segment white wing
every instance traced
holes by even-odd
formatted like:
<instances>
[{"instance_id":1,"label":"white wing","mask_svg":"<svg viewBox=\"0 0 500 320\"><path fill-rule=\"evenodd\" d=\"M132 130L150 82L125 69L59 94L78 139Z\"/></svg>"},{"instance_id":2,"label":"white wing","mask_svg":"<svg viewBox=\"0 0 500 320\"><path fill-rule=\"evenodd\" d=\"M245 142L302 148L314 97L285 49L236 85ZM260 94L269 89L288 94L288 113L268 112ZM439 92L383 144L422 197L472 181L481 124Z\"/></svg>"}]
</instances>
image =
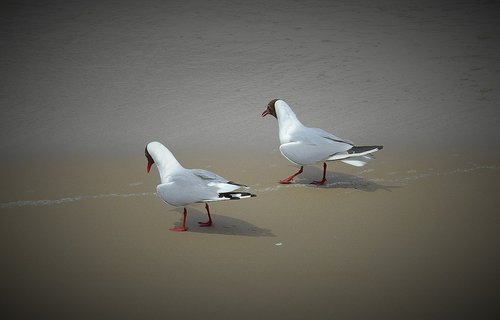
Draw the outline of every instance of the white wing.
<instances>
[{"instance_id":1,"label":"white wing","mask_svg":"<svg viewBox=\"0 0 500 320\"><path fill-rule=\"evenodd\" d=\"M323 161L339 153L343 153L352 148L352 144L321 129L304 127L300 126L290 131L289 136L290 142L282 144L280 148L281 153L289 160L294 163L301 165L308 165Z\"/></svg>"},{"instance_id":2,"label":"white wing","mask_svg":"<svg viewBox=\"0 0 500 320\"><path fill-rule=\"evenodd\" d=\"M301 142L293 142L282 144L280 147L280 152L290 161L296 164L303 165L310 165L324 160L330 157L338 152L338 146L334 144L324 144L320 145Z\"/></svg>"},{"instance_id":3,"label":"white wing","mask_svg":"<svg viewBox=\"0 0 500 320\"><path fill-rule=\"evenodd\" d=\"M166 182L157 186L157 193L160 198L171 205L178 206L184 206L188 204L198 202L209 199L218 197L217 187L211 187L206 184L201 183L201 179L191 175L174 175L168 177Z\"/></svg>"}]
</instances>

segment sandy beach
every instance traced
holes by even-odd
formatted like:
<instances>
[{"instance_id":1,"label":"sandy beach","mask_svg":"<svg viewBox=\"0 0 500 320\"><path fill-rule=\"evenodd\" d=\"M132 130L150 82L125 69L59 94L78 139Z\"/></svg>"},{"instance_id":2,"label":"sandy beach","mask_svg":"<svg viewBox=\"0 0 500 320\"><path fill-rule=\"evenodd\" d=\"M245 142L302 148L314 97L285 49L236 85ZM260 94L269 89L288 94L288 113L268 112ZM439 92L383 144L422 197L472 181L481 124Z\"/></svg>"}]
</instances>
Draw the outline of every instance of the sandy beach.
<instances>
[{"instance_id":1,"label":"sandy beach","mask_svg":"<svg viewBox=\"0 0 500 320\"><path fill-rule=\"evenodd\" d=\"M42 4L12 1L1 13L1 56L0 99L0 280L3 289L1 314L10 319L68 318L75 319L200 319L497 319L500 230L500 198L499 60L498 4L494 2L421 2L414 4L395 1L252 1L171 1L71 3L52 1ZM259 116L270 99L278 97L286 100L306 125L319 127L362 145L385 145L364 168L335 162L328 165L327 184L320 188L309 183L322 175L320 166L310 167L290 186L277 183L298 169L280 155L277 121ZM207 219L202 204L188 207L188 232L176 233L168 229L181 223L182 209L166 205L154 193L159 180L156 167L147 175L144 145L153 139L165 143L185 167L207 169L246 185L256 198L211 204L214 226L202 229L196 222Z\"/></svg>"},{"instance_id":2,"label":"sandy beach","mask_svg":"<svg viewBox=\"0 0 500 320\"><path fill-rule=\"evenodd\" d=\"M432 159L415 161L417 155L386 150L366 169L340 164L328 173L329 183L324 187L311 186L308 182L322 172L317 168L309 168L294 185L278 185L276 181L293 169L285 160L272 152L233 155L231 161L219 162L221 153L206 153L203 162L215 164L204 168L243 180L258 198L212 204L214 227L200 228L196 223L206 218L202 204L189 207L187 233L170 232L168 228L181 223L181 210L166 205L152 193L159 177L145 174L145 159L138 156L119 161L48 163L31 169L23 163L4 166L2 190L11 190L2 195L2 282L7 289L5 312L29 318L38 316L90 318L161 318L166 316L252 319L257 317L302 319L312 316L318 318L438 318L492 315L495 306L499 258L495 248L499 242L497 205L500 176L499 155L482 163L460 154L440 154ZM28 190L22 182L12 185L17 169L22 169L34 182ZM179 158L192 166L200 161L189 152L180 151ZM12 199L44 199L49 201L26 202ZM47 175L52 177L50 185L45 182Z\"/></svg>"}]
</instances>

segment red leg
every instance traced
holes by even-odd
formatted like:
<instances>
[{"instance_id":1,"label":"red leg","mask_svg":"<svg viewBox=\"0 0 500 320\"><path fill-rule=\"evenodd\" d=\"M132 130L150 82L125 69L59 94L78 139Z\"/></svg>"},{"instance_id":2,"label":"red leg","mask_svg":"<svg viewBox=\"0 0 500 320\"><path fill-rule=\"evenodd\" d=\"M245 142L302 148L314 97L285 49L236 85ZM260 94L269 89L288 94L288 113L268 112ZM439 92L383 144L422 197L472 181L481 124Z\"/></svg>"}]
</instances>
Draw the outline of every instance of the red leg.
<instances>
[{"instance_id":1,"label":"red leg","mask_svg":"<svg viewBox=\"0 0 500 320\"><path fill-rule=\"evenodd\" d=\"M285 179L281 180L280 181L281 184L289 184L295 177L303 172L303 166L301 166L299 171L291 176Z\"/></svg>"},{"instance_id":2,"label":"red leg","mask_svg":"<svg viewBox=\"0 0 500 320\"><path fill-rule=\"evenodd\" d=\"M323 176L322 180L318 181L313 181L312 184L319 185L324 185L324 184L326 181L326 170L327 166L326 162L324 162L323 167L324 171L323 169Z\"/></svg>"},{"instance_id":3,"label":"red leg","mask_svg":"<svg viewBox=\"0 0 500 320\"><path fill-rule=\"evenodd\" d=\"M205 222L198 222L198 224L202 227L207 227L212 225L212 221L209 208L208 204L206 202L205 206L208 216L208 218L209 220Z\"/></svg>"},{"instance_id":4,"label":"red leg","mask_svg":"<svg viewBox=\"0 0 500 320\"><path fill-rule=\"evenodd\" d=\"M180 227L176 226L170 229L172 231L176 231L180 232L187 231L186 222L187 212L186 208L184 208L183 219L183 225Z\"/></svg>"}]
</instances>

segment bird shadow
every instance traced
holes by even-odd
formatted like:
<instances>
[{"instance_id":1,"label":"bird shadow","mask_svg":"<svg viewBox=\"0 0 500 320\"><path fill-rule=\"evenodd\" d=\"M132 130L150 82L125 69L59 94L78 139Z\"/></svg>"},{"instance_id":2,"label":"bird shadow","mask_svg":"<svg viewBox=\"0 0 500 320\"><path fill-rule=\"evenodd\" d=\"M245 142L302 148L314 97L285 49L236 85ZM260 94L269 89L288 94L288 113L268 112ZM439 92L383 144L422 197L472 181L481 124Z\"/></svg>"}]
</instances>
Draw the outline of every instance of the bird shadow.
<instances>
[{"instance_id":1,"label":"bird shadow","mask_svg":"<svg viewBox=\"0 0 500 320\"><path fill-rule=\"evenodd\" d=\"M213 224L207 227L198 226L198 222L206 221L208 219L205 211L200 211L192 208L188 208L188 212L186 225L188 228L188 232L191 232L207 234L234 235L253 237L273 237L277 236L273 234L270 229L261 228L244 220L240 219L217 214L211 213ZM182 216L183 208L174 209ZM174 225L181 226L182 224L182 218Z\"/></svg>"},{"instance_id":2,"label":"bird shadow","mask_svg":"<svg viewBox=\"0 0 500 320\"><path fill-rule=\"evenodd\" d=\"M392 189L399 188L402 186L391 186L383 185L359 176L342 173L332 172L327 172L326 178L327 180L325 184L321 185L318 185L311 183L322 176L322 170L314 167L303 173L299 179L296 179L295 183L317 188L338 189L352 189L361 190L367 192L374 192L381 189L392 193Z\"/></svg>"}]
</instances>

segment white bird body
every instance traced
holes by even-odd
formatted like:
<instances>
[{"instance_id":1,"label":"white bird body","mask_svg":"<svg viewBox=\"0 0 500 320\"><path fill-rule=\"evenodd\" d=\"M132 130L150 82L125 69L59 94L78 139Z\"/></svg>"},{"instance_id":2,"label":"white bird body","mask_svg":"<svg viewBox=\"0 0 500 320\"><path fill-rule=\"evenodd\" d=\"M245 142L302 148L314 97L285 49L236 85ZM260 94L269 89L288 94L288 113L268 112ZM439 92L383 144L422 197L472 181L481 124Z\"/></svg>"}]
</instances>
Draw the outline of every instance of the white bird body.
<instances>
[{"instance_id":1,"label":"white bird body","mask_svg":"<svg viewBox=\"0 0 500 320\"><path fill-rule=\"evenodd\" d=\"M225 198L221 198L219 194L230 192L241 188L241 185L232 184L227 180L211 172L199 169L188 169L182 168L182 170L177 170L171 173L164 179L162 179L162 183L157 186L157 194L166 202L174 206L185 206L193 203L219 201L229 199Z\"/></svg>"},{"instance_id":2,"label":"white bird body","mask_svg":"<svg viewBox=\"0 0 500 320\"><path fill-rule=\"evenodd\" d=\"M306 127L299 120L296 115L286 102L278 99L273 99L268 105L262 116L270 114L277 118L279 127L280 151L285 158L297 165L311 165L321 162L339 160L354 166L361 166L365 165L367 161L371 159L370 153L382 149L382 146L369 146L357 147L350 141L338 137L322 129ZM281 183L289 183L291 179L284 179ZM326 162L324 165L326 171Z\"/></svg>"},{"instance_id":3,"label":"white bird body","mask_svg":"<svg viewBox=\"0 0 500 320\"><path fill-rule=\"evenodd\" d=\"M201 169L186 169L179 163L171 152L162 144L158 142L150 142L146 148L146 156L148 159L148 173L152 163L156 163L160 177L160 183L156 188L157 194L162 200L171 205L176 207L189 205L195 203L204 203L218 201L240 199L256 196L246 192L232 192L244 186L230 181L212 172ZM208 205L206 205L208 215L211 223L210 215Z\"/></svg>"}]
</instances>

